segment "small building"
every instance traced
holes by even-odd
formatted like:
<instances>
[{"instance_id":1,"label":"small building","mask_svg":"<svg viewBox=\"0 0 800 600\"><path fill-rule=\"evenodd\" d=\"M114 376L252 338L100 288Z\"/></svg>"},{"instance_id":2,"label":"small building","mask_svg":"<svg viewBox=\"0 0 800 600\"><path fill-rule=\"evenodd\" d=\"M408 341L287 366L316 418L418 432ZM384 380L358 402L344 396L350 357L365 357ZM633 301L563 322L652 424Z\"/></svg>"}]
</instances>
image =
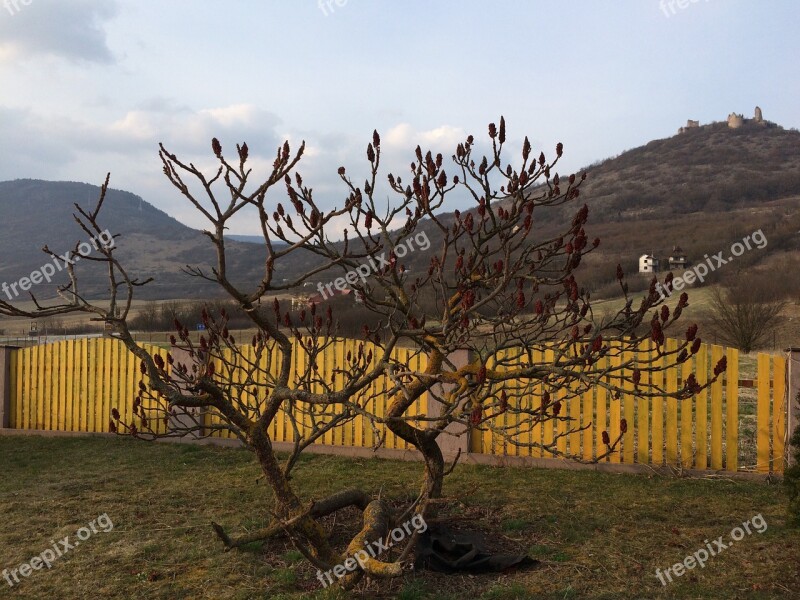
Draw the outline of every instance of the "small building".
<instances>
[{"instance_id":1,"label":"small building","mask_svg":"<svg viewBox=\"0 0 800 600\"><path fill-rule=\"evenodd\" d=\"M675 246L668 260L670 269L685 269L689 264L688 260L686 255L680 246Z\"/></svg>"},{"instance_id":2,"label":"small building","mask_svg":"<svg viewBox=\"0 0 800 600\"><path fill-rule=\"evenodd\" d=\"M656 273L659 269L659 260L653 256L649 254L645 254L639 257L639 273Z\"/></svg>"}]
</instances>

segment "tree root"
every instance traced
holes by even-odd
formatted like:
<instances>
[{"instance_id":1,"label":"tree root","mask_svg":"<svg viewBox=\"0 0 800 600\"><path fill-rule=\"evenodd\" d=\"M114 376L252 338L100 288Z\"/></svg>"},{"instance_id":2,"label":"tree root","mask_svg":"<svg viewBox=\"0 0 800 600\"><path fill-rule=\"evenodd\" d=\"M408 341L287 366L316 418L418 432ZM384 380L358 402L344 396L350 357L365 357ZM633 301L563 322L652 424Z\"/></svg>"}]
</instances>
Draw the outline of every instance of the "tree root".
<instances>
[{"instance_id":1,"label":"tree root","mask_svg":"<svg viewBox=\"0 0 800 600\"><path fill-rule=\"evenodd\" d=\"M313 502L306 509L286 520L275 519L269 526L243 536L231 538L219 524L212 522L213 529L225 546L226 551L251 543L266 540L282 534L288 534L297 543L294 533L303 534L293 528L309 520L315 524L317 519L327 516L350 506L355 506L363 511L363 526L359 533L352 539L345 552L338 559L337 565L346 566L349 562L348 573L337 582L345 589L349 589L356 585L365 575L375 578L389 578L401 576L403 572L402 558L411 550L407 547L400 561L386 562L379 559L380 550L375 542L387 538L392 522L391 511L387 504L381 500L370 501L370 497L363 491L356 489L349 489L332 495L322 500ZM316 565L323 569L325 561L319 562L304 551L303 553Z\"/></svg>"},{"instance_id":2,"label":"tree root","mask_svg":"<svg viewBox=\"0 0 800 600\"><path fill-rule=\"evenodd\" d=\"M369 495L362 491L357 489L349 489L332 495L325 499L313 503L309 513L311 517L318 518L323 517L350 506L355 506L364 511L370 503L371 499Z\"/></svg>"},{"instance_id":3,"label":"tree root","mask_svg":"<svg viewBox=\"0 0 800 600\"><path fill-rule=\"evenodd\" d=\"M364 574L376 578L388 578L400 576L404 570L400 562L385 562L373 557L372 543L377 540L382 540L388 535L390 524L390 510L383 500L376 500L369 503L363 514L363 528L353 539L349 545L344 557L345 560L352 560L356 557L360 558L358 563L362 570L346 575L341 581L342 586L347 590L358 582Z\"/></svg>"},{"instance_id":4,"label":"tree root","mask_svg":"<svg viewBox=\"0 0 800 600\"><path fill-rule=\"evenodd\" d=\"M355 506L362 510L366 509L370 501L369 495L359 489L350 489L336 493L322 500L313 502L308 509L286 521L275 520L266 527L246 535L235 538L231 538L225 531L223 527L215 522L211 523L216 534L224 544L226 552L250 543L266 540L285 533L288 528L304 517L319 518L326 516L350 506Z\"/></svg>"}]
</instances>

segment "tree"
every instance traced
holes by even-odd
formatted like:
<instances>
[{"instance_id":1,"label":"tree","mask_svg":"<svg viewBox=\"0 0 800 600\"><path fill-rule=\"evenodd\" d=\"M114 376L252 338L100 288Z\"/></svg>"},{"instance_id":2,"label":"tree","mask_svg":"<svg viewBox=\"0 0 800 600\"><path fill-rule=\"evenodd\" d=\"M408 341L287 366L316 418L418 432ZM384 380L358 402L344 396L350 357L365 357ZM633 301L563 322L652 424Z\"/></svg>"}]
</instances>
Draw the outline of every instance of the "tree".
<instances>
[{"instance_id":1,"label":"tree","mask_svg":"<svg viewBox=\"0 0 800 600\"><path fill-rule=\"evenodd\" d=\"M218 167L209 175L160 146L164 173L176 188L211 224L206 234L217 253L217 263L210 273L187 266L193 276L216 282L249 317L258 332L246 348L228 332L226 311L202 313L208 332L194 344L184 323L176 322L172 351L165 357L149 354L132 339L127 321L137 282L115 258L113 248L104 248L98 260L107 262L111 295L107 305L91 304L80 294L74 269L60 292L64 302L35 310L40 317L84 310L109 324L128 349L141 360L142 380L132 423L112 414L111 429L146 439L229 430L253 451L274 495L273 522L265 530L236 539L215 523L216 532L228 547L285 533L322 572L364 551L368 544L408 517L430 518L438 507L447 470L439 439L450 426L492 431L520 446L538 446L550 455L582 460L557 448L559 439L587 426L565 415L563 403L597 385L612 393L688 398L706 386L690 374L681 390L670 393L651 384L648 374L681 363L701 347L696 325L689 326L676 350L668 351L664 338L689 303L685 293L671 310L657 291L655 277L635 308L620 266L616 275L627 303L615 315L596 320L589 295L575 277L583 257L600 246L584 231L590 209L577 203L585 175L561 177L554 171L563 150L558 143L553 160L534 154L526 137L515 165L504 163L505 121L489 125L489 156L478 156L472 135L458 145L452 159L455 174L446 173L443 157L417 147L408 180L390 174L380 182L381 139L376 131L366 149L367 165L363 185L342 167L338 171L346 193L341 209L322 210L297 169L305 145L292 152L288 141L279 148L267 177L254 182L247 144L237 145L236 161L229 161L216 138L211 145ZM423 457L418 497L395 513L370 490L347 489L315 502L298 496L292 484L293 468L306 447L357 416L388 430L417 449ZM317 366L335 342L338 321L330 305L314 304L297 313L276 299L267 307L260 303L265 296L342 275L361 298L372 319L364 324L359 349L337 365L332 380L323 379ZM233 217L249 210L260 222L266 254L263 278L247 287L235 284L227 259L225 231ZM362 577L399 577L419 540L416 531L397 553L365 558L339 582L350 587ZM363 528L346 549L334 548L320 519L350 505L363 510ZM295 434L294 450L284 462L276 456L269 432L278 415L287 415ZM574 216L557 234L547 234L536 225L546 210L573 204ZM276 265L294 260L302 252L317 255L314 265L285 282L274 277ZM76 219L87 234L97 231L108 179L92 212L77 207ZM425 358L425 370L416 371L393 356L398 344L410 345ZM408 272L403 259L411 244L428 253L427 270ZM559 423L553 441L529 442L523 434L536 424ZM426 393L440 404L438 417L419 417L412 407ZM375 411L373 383L388 375L387 411ZM472 210L445 214L445 200L460 193L475 202ZM342 219L347 223L343 242L332 242L327 232ZM621 439L602 433L606 448L594 462L617 450ZM31 314L7 303L0 303L0 314ZM293 355L302 348L303 368L292 371ZM289 208L272 196L284 186ZM470 357L464 365L452 360L459 351ZM725 368L724 357L714 369L714 380ZM379 200L386 192L396 198L387 205ZM198 414L211 413L210 428ZM671 290L671 273L662 284ZM436 243L422 244L422 234ZM514 418L494 420L500 413Z\"/></svg>"},{"instance_id":2,"label":"tree","mask_svg":"<svg viewBox=\"0 0 800 600\"><path fill-rule=\"evenodd\" d=\"M748 353L762 345L779 320L779 316L786 302L762 300L742 284L732 289L728 289L723 293L717 288L713 289L711 295L711 323L724 343L735 346Z\"/></svg>"}]
</instances>

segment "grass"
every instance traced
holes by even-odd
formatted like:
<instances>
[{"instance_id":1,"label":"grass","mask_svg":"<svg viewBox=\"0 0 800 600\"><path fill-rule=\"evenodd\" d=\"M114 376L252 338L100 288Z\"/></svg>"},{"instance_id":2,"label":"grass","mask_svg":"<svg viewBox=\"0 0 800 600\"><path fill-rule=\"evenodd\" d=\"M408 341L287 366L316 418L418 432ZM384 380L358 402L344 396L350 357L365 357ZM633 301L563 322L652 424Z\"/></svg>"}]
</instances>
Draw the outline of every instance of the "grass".
<instances>
[{"instance_id":1,"label":"grass","mask_svg":"<svg viewBox=\"0 0 800 600\"><path fill-rule=\"evenodd\" d=\"M248 451L186 445L149 444L126 439L6 437L0 437L0 568L14 568L83 526L105 513L115 524L111 532L97 533L55 562L51 570L36 571L12 589L0 578L0 597L19 599L104 597L125 599L398 598L411 599L635 598L787 598L800 584L800 531L786 526L786 500L780 485L718 479L691 480L559 470L507 469L460 464L447 481L445 492L451 500L443 514L458 528L483 530L497 549L527 553L543 562L535 569L495 575L447 576L422 571L381 585L371 581L348 595L319 586L314 570L285 539L224 554L208 523L215 519L235 534L265 524L272 500ZM420 464L373 459L359 460L316 455L302 459L293 481L304 498L318 498L347 486L360 486L397 503L413 496ZM753 534L664 588L655 577L655 568L665 569L760 512L769 526L763 534ZM356 511L344 513L326 524L343 540L356 529Z\"/></svg>"}]
</instances>

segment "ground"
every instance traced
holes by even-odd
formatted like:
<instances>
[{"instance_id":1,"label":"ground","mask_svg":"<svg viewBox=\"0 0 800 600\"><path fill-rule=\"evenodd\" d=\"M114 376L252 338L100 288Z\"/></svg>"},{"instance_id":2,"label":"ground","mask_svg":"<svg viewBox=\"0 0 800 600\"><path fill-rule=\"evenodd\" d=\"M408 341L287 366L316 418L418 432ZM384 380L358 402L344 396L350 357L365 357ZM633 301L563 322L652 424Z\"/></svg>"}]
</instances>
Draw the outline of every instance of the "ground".
<instances>
[{"instance_id":1,"label":"ground","mask_svg":"<svg viewBox=\"0 0 800 600\"><path fill-rule=\"evenodd\" d=\"M214 519L236 534L265 524L271 500L249 452L237 449L149 443L113 438L52 438L0 436L0 569L12 569L69 536L104 514L114 525L108 533L97 520L96 532L54 562L51 569L36 570L12 588L0 577L0 598L27 599L56 598L193 599L330 598L475 599L794 598L800 595L800 530L786 527L786 498L780 484L724 479L684 479L543 469L500 468L460 465L446 483L446 497L453 499L442 515L457 528L484 530L496 548L525 552L542 561L538 568L499 575L446 576L425 572L380 585L371 581L348 596L321 588L314 571L285 540L225 553L208 524ZM412 495L420 467L417 463L349 459L316 455L303 459L293 481L304 498L318 498L343 487L360 486L398 503ZM754 532L664 587L655 575L723 535L728 541L733 528L760 514L768 526L763 533ZM357 514L353 512L326 523L342 541L355 531Z\"/></svg>"}]
</instances>

